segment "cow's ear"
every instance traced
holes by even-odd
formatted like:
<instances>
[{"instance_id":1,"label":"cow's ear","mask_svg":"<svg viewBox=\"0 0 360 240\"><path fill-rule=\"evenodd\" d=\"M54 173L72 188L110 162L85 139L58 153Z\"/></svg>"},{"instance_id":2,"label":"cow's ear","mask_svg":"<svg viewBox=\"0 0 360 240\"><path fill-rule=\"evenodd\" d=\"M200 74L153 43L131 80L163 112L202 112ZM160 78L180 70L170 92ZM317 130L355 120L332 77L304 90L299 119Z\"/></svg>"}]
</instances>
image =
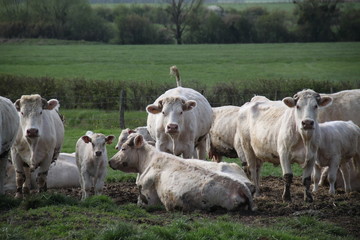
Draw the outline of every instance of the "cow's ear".
<instances>
[{"instance_id":1,"label":"cow's ear","mask_svg":"<svg viewBox=\"0 0 360 240\"><path fill-rule=\"evenodd\" d=\"M282 100L284 104L291 108L296 106L296 102L294 98L290 97L287 97Z\"/></svg>"},{"instance_id":2,"label":"cow's ear","mask_svg":"<svg viewBox=\"0 0 360 240\"><path fill-rule=\"evenodd\" d=\"M189 100L185 102L182 106L183 110L186 111L192 110L192 109L196 107L197 104L196 101L192 100Z\"/></svg>"},{"instance_id":3,"label":"cow's ear","mask_svg":"<svg viewBox=\"0 0 360 240\"><path fill-rule=\"evenodd\" d=\"M320 105L318 106L324 107L330 105L331 105L333 99L331 97L323 96L325 97L321 97L318 103Z\"/></svg>"},{"instance_id":4,"label":"cow's ear","mask_svg":"<svg viewBox=\"0 0 360 240\"><path fill-rule=\"evenodd\" d=\"M162 105L160 108L159 105L151 104L152 105L148 105L146 108L146 111L149 113L153 114L157 114L161 112L162 110Z\"/></svg>"},{"instance_id":5,"label":"cow's ear","mask_svg":"<svg viewBox=\"0 0 360 240\"><path fill-rule=\"evenodd\" d=\"M134 139L134 144L135 148L139 148L143 146L144 142L143 136L139 134L140 135L137 135Z\"/></svg>"},{"instance_id":6,"label":"cow's ear","mask_svg":"<svg viewBox=\"0 0 360 240\"><path fill-rule=\"evenodd\" d=\"M47 108L45 108L43 109L51 110L55 108L59 103L58 104L58 100L54 99L52 99L48 101L47 104Z\"/></svg>"},{"instance_id":7,"label":"cow's ear","mask_svg":"<svg viewBox=\"0 0 360 240\"><path fill-rule=\"evenodd\" d=\"M90 143L91 142L91 138L90 137L85 135L86 136L83 136L81 137L84 142L86 143Z\"/></svg>"},{"instance_id":8,"label":"cow's ear","mask_svg":"<svg viewBox=\"0 0 360 240\"><path fill-rule=\"evenodd\" d=\"M111 144L113 140L115 137L116 136L110 135L106 137L105 140L107 144Z\"/></svg>"},{"instance_id":9,"label":"cow's ear","mask_svg":"<svg viewBox=\"0 0 360 240\"><path fill-rule=\"evenodd\" d=\"M20 112L20 99L17 99L14 104L14 105L18 112Z\"/></svg>"}]
</instances>

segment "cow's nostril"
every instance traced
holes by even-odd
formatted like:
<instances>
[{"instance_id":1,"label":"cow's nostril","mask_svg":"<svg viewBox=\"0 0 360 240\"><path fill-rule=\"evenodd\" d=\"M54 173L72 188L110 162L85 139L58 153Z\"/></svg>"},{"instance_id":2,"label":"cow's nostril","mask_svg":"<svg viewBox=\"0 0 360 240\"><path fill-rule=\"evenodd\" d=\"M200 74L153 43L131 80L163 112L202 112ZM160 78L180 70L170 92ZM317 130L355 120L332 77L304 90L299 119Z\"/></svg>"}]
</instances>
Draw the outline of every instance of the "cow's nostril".
<instances>
[{"instance_id":1,"label":"cow's nostril","mask_svg":"<svg viewBox=\"0 0 360 240\"><path fill-rule=\"evenodd\" d=\"M39 132L38 129L34 128L29 128L31 129L27 129L26 134L28 137L37 137Z\"/></svg>"},{"instance_id":2,"label":"cow's nostril","mask_svg":"<svg viewBox=\"0 0 360 240\"><path fill-rule=\"evenodd\" d=\"M96 154L96 156L101 156L102 154L102 152L101 151L97 151Z\"/></svg>"}]
</instances>

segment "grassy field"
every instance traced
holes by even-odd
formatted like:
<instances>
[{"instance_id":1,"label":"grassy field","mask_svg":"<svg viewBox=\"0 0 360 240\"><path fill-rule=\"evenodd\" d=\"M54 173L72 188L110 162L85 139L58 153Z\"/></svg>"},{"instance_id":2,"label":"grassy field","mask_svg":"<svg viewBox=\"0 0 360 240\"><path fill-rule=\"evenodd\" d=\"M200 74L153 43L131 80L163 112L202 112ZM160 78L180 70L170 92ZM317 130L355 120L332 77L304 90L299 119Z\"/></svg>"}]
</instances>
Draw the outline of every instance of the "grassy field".
<instances>
[{"instance_id":1,"label":"grassy field","mask_svg":"<svg viewBox=\"0 0 360 240\"><path fill-rule=\"evenodd\" d=\"M295 81L302 79L337 81L360 81L360 42L340 43L300 43L278 44L248 44L226 45L146 45L136 46L132 45L78 44L65 43L61 41L57 44L52 41L48 42L39 39L40 45L33 40L29 43L14 42L0 44L0 74L8 74L28 76L46 76L60 78L108 79L115 80L161 83L175 80L169 77L169 66L176 65L180 68L184 86L188 82L196 81L210 86L217 83L233 81L239 84L250 84L253 79L288 79Z\"/></svg>"}]
</instances>

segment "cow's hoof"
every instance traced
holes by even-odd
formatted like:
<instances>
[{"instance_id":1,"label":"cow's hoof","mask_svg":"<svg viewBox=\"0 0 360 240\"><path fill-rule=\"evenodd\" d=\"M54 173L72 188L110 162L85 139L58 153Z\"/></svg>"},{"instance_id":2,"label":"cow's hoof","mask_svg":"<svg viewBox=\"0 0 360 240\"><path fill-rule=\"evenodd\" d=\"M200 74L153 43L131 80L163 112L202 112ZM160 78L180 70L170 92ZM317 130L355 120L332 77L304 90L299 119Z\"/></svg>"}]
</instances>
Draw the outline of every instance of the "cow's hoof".
<instances>
[{"instance_id":1,"label":"cow's hoof","mask_svg":"<svg viewBox=\"0 0 360 240\"><path fill-rule=\"evenodd\" d=\"M313 201L313 198L311 193L310 192L306 192L304 196L304 201L310 203L314 202Z\"/></svg>"},{"instance_id":2,"label":"cow's hoof","mask_svg":"<svg viewBox=\"0 0 360 240\"><path fill-rule=\"evenodd\" d=\"M27 187L23 187L23 191L22 189L24 195L29 195L30 193L30 189Z\"/></svg>"},{"instance_id":3,"label":"cow's hoof","mask_svg":"<svg viewBox=\"0 0 360 240\"><path fill-rule=\"evenodd\" d=\"M22 199L23 198L23 194L21 193L16 193L15 196L16 199Z\"/></svg>"}]
</instances>

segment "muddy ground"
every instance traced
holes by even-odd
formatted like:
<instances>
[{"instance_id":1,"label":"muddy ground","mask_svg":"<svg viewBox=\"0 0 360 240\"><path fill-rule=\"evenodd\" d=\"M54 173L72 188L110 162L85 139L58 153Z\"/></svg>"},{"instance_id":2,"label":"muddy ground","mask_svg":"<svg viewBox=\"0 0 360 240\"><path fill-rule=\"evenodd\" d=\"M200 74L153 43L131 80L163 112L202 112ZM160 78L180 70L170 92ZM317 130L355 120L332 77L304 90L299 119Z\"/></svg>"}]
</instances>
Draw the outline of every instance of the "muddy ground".
<instances>
[{"instance_id":1,"label":"muddy ground","mask_svg":"<svg viewBox=\"0 0 360 240\"><path fill-rule=\"evenodd\" d=\"M246 212L238 214L233 214L234 220L248 224L266 225L271 223L275 217L290 216L299 216L304 215L311 216L315 216L319 219L329 221L338 225L344 228L352 235L360 238L360 193L356 192L348 194L338 188L337 195L331 196L328 193L328 187L320 187L319 191L314 195L314 203L305 203L303 200L303 188L300 177L295 177L292 187L292 203L284 203L281 198L283 189L283 183L281 178L268 176L261 179L261 196L255 199L255 203L257 207L256 211L250 213ZM111 183L105 185L104 194L110 196L117 204L136 203L137 199L138 190L134 182L121 182L119 183ZM64 194L73 196L79 199L81 194L79 188L61 190ZM206 213L207 217L214 218L223 213L214 212L216 213ZM164 210L153 211L152 214L159 214L164 215Z\"/></svg>"}]
</instances>

